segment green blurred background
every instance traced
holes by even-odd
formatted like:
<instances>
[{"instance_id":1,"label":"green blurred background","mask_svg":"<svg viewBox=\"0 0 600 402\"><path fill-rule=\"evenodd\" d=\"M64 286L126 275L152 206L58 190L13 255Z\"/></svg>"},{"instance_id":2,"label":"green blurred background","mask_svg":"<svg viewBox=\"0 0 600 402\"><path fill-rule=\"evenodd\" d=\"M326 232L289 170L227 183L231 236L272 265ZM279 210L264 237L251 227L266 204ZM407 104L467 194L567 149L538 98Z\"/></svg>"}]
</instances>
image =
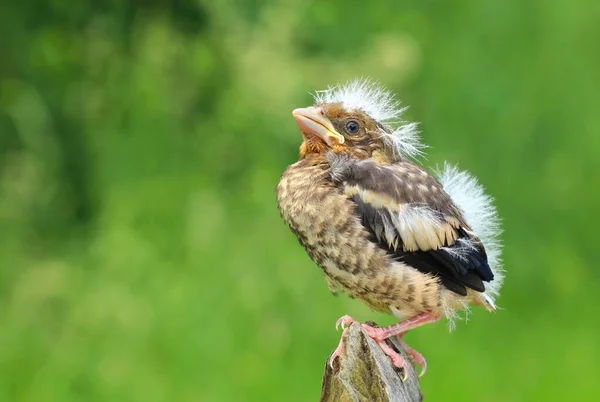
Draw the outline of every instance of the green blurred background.
<instances>
[{"instance_id":1,"label":"green blurred background","mask_svg":"<svg viewBox=\"0 0 600 402\"><path fill-rule=\"evenodd\" d=\"M373 313L357 301L330 295L320 270L311 262L279 216L273 191L285 166L295 161L301 137L289 112L311 103L309 92L355 77L371 77L391 88L409 108L407 118L418 122L430 147L426 167L448 160L475 173L495 199L503 221L507 279L496 315L477 309L450 334L443 322L410 333L407 340L428 358L430 368L421 385L427 401L599 401L600 280L596 208L600 202L600 3L596 1L399 1L395 2L180 0L74 2L70 0L2 2L0 15L0 401L317 401L325 360L340 339L333 323L343 313L389 325L394 319Z\"/></svg>"}]
</instances>

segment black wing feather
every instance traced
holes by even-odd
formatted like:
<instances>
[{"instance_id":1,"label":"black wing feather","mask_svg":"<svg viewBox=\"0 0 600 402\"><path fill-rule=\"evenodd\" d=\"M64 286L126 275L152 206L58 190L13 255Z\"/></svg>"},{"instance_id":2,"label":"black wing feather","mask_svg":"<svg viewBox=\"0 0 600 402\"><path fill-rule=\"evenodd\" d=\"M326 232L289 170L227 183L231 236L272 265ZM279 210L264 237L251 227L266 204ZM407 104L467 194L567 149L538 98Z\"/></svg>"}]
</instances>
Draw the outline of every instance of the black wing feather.
<instances>
[{"instance_id":1,"label":"black wing feather","mask_svg":"<svg viewBox=\"0 0 600 402\"><path fill-rule=\"evenodd\" d=\"M452 291L461 295L467 295L467 287L480 292L485 291L484 281L490 282L494 277L488 262L484 247L473 235L465 230L466 224L461 212L436 180L419 167L408 162L399 162L393 165L381 166L370 160L360 161L347 156L340 156L332 153L328 155L331 166L331 179L340 186L354 186L359 193L348 196L356 204L356 211L364 226L372 236L372 241L377 244L395 259L404 262L422 272L438 276L445 287ZM452 219L460 224L452 226L456 237L437 247L427 250L412 250L412 247L404 247L402 236L394 226L390 210L385 205L377 206L365 201L361 192L365 190L381 195L382 200L394 200L399 207L413 204L426 205L435 213L440 213L440 220ZM429 191L415 191L419 184L435 191L435 196ZM393 248L390 244L398 245Z\"/></svg>"},{"instance_id":2,"label":"black wing feather","mask_svg":"<svg viewBox=\"0 0 600 402\"><path fill-rule=\"evenodd\" d=\"M465 296L468 288L481 292L485 291L484 281L489 281L493 280L493 274L488 264L486 253L483 247L466 246L460 239L469 239L468 235L463 228L459 230L459 240L452 245L436 250L407 252L403 250L401 236L396 233L399 244L396 249L390 248L383 236L385 221L390 222L391 218L388 210L374 207L362 201L360 197L356 195L351 198L357 206L356 210L361 219L362 224L372 236L372 240L397 260L406 263L422 272L438 276L445 287L453 292Z\"/></svg>"}]
</instances>

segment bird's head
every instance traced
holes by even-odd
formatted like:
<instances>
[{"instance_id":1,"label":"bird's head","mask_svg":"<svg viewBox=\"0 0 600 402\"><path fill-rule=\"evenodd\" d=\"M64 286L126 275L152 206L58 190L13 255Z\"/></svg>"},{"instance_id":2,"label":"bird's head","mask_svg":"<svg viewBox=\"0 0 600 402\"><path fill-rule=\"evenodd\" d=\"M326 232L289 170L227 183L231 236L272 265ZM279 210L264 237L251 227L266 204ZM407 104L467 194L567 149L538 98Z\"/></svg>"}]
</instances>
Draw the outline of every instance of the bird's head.
<instances>
[{"instance_id":1,"label":"bird's head","mask_svg":"<svg viewBox=\"0 0 600 402\"><path fill-rule=\"evenodd\" d=\"M359 159L374 158L389 162L418 156L423 146L419 141L415 123L404 124L399 118L404 110L389 91L368 80L357 80L316 93L314 106L296 109L292 113L304 137L300 150L301 158L314 154L323 154L330 152L341 154L349 154Z\"/></svg>"}]
</instances>

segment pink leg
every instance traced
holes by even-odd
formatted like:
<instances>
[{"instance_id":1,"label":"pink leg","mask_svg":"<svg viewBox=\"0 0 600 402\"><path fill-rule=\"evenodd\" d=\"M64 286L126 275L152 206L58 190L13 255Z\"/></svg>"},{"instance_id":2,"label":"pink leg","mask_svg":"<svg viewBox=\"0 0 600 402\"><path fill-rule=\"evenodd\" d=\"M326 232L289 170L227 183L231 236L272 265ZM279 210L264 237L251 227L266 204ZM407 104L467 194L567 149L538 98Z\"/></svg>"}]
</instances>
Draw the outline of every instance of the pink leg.
<instances>
[{"instance_id":1,"label":"pink leg","mask_svg":"<svg viewBox=\"0 0 600 402\"><path fill-rule=\"evenodd\" d=\"M415 350L409 347L401 338L407 331L432 322L438 321L441 317L428 313L422 313L418 315L397 324L388 327L380 328L374 328L362 323L362 326L366 334L373 338L376 342L383 341L392 336L398 336L400 339L407 352L415 361L415 363L422 366L421 376L426 372L426 362L422 355ZM403 368L404 364L404 360L401 355L390 348L386 349L382 348L383 351L391 358L392 362L396 367ZM396 364L402 362L402 365Z\"/></svg>"},{"instance_id":2,"label":"pink leg","mask_svg":"<svg viewBox=\"0 0 600 402\"><path fill-rule=\"evenodd\" d=\"M403 345L417 364L421 365L423 369L421 375L425 374L426 366L426 362L422 355L415 350L409 347L401 338L403 334L410 330L426 324L437 321L442 317L427 313L423 313L399 323L388 327L380 328L375 328L365 324L361 324L363 331L369 336L376 341L386 355L388 355L396 367L400 368L404 368L404 358L385 343L386 339L392 336L398 336ZM340 355L343 349L343 335L338 346L332 354L329 363L331 368L336 358ZM340 318L336 324L336 329L340 324L345 331L345 326L351 324L355 320L351 317L346 315Z\"/></svg>"},{"instance_id":3,"label":"pink leg","mask_svg":"<svg viewBox=\"0 0 600 402\"><path fill-rule=\"evenodd\" d=\"M394 325L382 328L375 328L362 323L363 330L374 339L378 339L383 340L395 335L402 334L410 330L426 324L438 321L442 317L426 312L413 317Z\"/></svg>"}]
</instances>

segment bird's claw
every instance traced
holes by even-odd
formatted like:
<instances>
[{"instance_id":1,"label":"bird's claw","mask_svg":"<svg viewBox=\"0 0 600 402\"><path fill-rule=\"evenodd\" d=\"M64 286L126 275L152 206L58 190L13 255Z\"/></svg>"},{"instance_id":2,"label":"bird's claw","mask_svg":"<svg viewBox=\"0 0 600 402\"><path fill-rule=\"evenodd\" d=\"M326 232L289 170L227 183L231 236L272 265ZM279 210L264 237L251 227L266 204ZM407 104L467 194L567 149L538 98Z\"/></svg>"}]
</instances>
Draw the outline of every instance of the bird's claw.
<instances>
[{"instance_id":1,"label":"bird's claw","mask_svg":"<svg viewBox=\"0 0 600 402\"><path fill-rule=\"evenodd\" d=\"M329 361L328 363L331 369L334 369L333 363L334 365L335 359L339 356L335 354L332 354L330 358L329 357Z\"/></svg>"},{"instance_id":2,"label":"bird's claw","mask_svg":"<svg viewBox=\"0 0 600 402\"><path fill-rule=\"evenodd\" d=\"M341 325L341 327L344 334L346 330L349 325L351 325L355 321L352 317L348 315L344 315L336 321L335 327L337 331ZM340 356L343 350L344 346L344 335L343 333L339 343L333 352L329 360L329 365L333 370L333 364L336 358Z\"/></svg>"},{"instance_id":3,"label":"bird's claw","mask_svg":"<svg viewBox=\"0 0 600 402\"><path fill-rule=\"evenodd\" d=\"M345 315L343 316L337 320L335 326L335 327L337 331L341 325L342 330L345 330L347 326L348 326L354 322L354 320L351 316L347 315Z\"/></svg>"},{"instance_id":4,"label":"bird's claw","mask_svg":"<svg viewBox=\"0 0 600 402\"><path fill-rule=\"evenodd\" d=\"M426 373L427 369L427 363L425 357L417 351L408 345L401 338L400 341L406 352L408 353L415 365L419 365L421 368L420 372L418 376L421 377Z\"/></svg>"},{"instance_id":5,"label":"bird's claw","mask_svg":"<svg viewBox=\"0 0 600 402\"><path fill-rule=\"evenodd\" d=\"M340 356L343 350L344 347L343 334L341 339L339 343L335 350L333 351L329 359L329 365L333 370L333 364L336 359Z\"/></svg>"},{"instance_id":6,"label":"bird's claw","mask_svg":"<svg viewBox=\"0 0 600 402\"><path fill-rule=\"evenodd\" d=\"M403 382L407 380L408 376L408 371L405 362L404 358L400 354L396 353L392 353L388 354L388 350L384 350L384 352L389 355L388 356L395 367L401 370L401 377L400 377Z\"/></svg>"},{"instance_id":7,"label":"bird's claw","mask_svg":"<svg viewBox=\"0 0 600 402\"><path fill-rule=\"evenodd\" d=\"M400 378L402 382L406 381L408 378L408 371L404 358L400 355L396 356L398 357L393 356L389 356L391 360L393 365L401 370L401 374Z\"/></svg>"}]
</instances>

